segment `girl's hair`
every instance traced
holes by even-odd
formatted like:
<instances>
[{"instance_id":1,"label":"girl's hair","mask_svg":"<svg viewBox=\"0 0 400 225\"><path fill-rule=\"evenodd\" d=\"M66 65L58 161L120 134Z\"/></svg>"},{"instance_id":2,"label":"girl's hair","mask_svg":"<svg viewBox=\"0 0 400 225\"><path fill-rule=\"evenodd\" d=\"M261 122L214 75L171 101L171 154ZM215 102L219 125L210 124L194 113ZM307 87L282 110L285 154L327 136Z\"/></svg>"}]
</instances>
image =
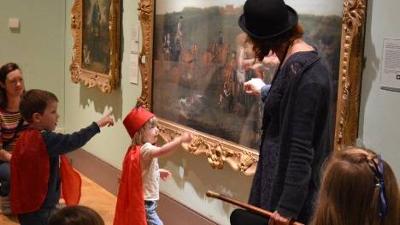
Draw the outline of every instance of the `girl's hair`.
<instances>
[{"instance_id":1,"label":"girl's hair","mask_svg":"<svg viewBox=\"0 0 400 225\"><path fill-rule=\"evenodd\" d=\"M333 154L325 166L325 170L318 199L316 203L315 212L311 224L316 225L389 225L400 224L400 194L395 175L389 165L384 161L377 154L370 150L353 147L347 149Z\"/></svg>"},{"instance_id":2,"label":"girl's hair","mask_svg":"<svg viewBox=\"0 0 400 225\"><path fill-rule=\"evenodd\" d=\"M132 139L132 145L143 145L146 141L144 138L144 133L146 129L148 129L153 128L157 126L157 121L156 117L153 117L147 121L135 134Z\"/></svg>"},{"instance_id":3,"label":"girl's hair","mask_svg":"<svg viewBox=\"0 0 400 225\"><path fill-rule=\"evenodd\" d=\"M297 24L291 29L278 37L271 40L258 39L248 36L249 40L253 45L253 49L255 53L256 58L261 61L264 57L268 55L270 51L271 50L276 51L274 50L279 49L286 48L291 45L293 41L297 39L302 37L304 33L304 31L303 27L299 24Z\"/></svg>"},{"instance_id":4,"label":"girl's hair","mask_svg":"<svg viewBox=\"0 0 400 225\"><path fill-rule=\"evenodd\" d=\"M62 209L51 216L49 220L49 225L104 225L104 222L100 215L95 211L89 207L83 206L77 205L79 206L69 206Z\"/></svg>"},{"instance_id":5,"label":"girl's hair","mask_svg":"<svg viewBox=\"0 0 400 225\"><path fill-rule=\"evenodd\" d=\"M0 71L0 81L2 85L0 87L0 107L5 108L6 108L8 103L7 96L5 88L7 76L10 72L12 72L16 70L20 70L20 67L15 63L8 63L1 66Z\"/></svg>"}]
</instances>

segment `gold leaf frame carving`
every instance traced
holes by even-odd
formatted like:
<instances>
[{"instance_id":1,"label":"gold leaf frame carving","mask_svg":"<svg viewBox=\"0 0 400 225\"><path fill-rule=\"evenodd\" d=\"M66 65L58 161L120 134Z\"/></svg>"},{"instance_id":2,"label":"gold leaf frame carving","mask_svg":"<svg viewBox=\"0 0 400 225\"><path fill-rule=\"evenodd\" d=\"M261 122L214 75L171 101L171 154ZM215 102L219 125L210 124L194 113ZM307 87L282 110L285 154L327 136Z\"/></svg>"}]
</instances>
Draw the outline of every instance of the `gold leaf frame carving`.
<instances>
[{"instance_id":1,"label":"gold leaf frame carving","mask_svg":"<svg viewBox=\"0 0 400 225\"><path fill-rule=\"evenodd\" d=\"M111 93L113 89L118 87L120 80L120 41L121 13L120 0L110 0L110 3L108 24L110 43L109 57L110 55L109 68L110 68L108 73L102 73L86 69L82 67L83 53L83 28L84 0L75 0L71 10L71 29L73 38L72 57L72 61L70 66L71 76L71 80L75 83L81 83L87 87L90 88L98 87L102 93Z\"/></svg>"},{"instance_id":2,"label":"gold leaf frame carving","mask_svg":"<svg viewBox=\"0 0 400 225\"><path fill-rule=\"evenodd\" d=\"M364 33L364 29L366 17L366 0L343 0L342 32L339 71L338 78L338 83L336 113L336 121L334 139L334 150L340 150L343 146L350 145L354 145L357 137L358 125L361 77L363 56ZM193 133L195 137L191 143L183 146L189 152L196 155L205 155L210 165L214 168L223 168L224 164L228 163L232 168L245 174L250 175L254 173L258 159L258 153L251 149L237 144L233 144L223 139L212 136L163 119L159 119L159 124L162 138L167 141L184 131L188 131ZM139 0L139 17L141 25L143 38L143 43L139 59L139 66L142 77L142 92L137 103L143 105L150 109L152 105L153 40L154 32L154 0Z\"/></svg>"}]
</instances>

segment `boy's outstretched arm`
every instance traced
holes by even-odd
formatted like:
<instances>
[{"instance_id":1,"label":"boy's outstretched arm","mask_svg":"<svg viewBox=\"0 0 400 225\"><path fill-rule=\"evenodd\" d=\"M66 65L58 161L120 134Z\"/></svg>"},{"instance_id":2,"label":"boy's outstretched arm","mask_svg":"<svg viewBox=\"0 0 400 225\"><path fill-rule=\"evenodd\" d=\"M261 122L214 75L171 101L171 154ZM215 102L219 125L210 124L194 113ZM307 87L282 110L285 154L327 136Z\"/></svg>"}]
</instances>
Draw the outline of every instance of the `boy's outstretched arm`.
<instances>
[{"instance_id":1,"label":"boy's outstretched arm","mask_svg":"<svg viewBox=\"0 0 400 225\"><path fill-rule=\"evenodd\" d=\"M167 154L175 150L181 143L190 142L192 139L192 135L189 133L185 132L180 136L176 137L171 141L167 143L162 146L157 150L153 152L152 156L155 157L159 157L163 155Z\"/></svg>"},{"instance_id":2,"label":"boy's outstretched arm","mask_svg":"<svg viewBox=\"0 0 400 225\"><path fill-rule=\"evenodd\" d=\"M100 132L100 127L109 126L113 125L113 120L108 113L104 116L98 121L93 123L89 126L71 134L62 134L51 132L43 132L42 135L46 144L48 152L50 156L54 156L64 154L70 152L79 148L86 144L93 136Z\"/></svg>"}]
</instances>

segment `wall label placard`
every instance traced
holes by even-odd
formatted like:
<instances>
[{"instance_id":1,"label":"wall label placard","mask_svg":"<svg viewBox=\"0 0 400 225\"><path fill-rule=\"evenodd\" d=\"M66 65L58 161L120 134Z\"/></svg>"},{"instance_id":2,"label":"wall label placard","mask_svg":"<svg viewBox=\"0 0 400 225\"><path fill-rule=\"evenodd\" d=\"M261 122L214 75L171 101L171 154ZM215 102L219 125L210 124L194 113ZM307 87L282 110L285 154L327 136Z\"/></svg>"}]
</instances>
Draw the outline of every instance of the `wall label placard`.
<instances>
[{"instance_id":1,"label":"wall label placard","mask_svg":"<svg viewBox=\"0 0 400 225\"><path fill-rule=\"evenodd\" d=\"M383 45L383 55L381 74L380 80L381 88L387 90L396 91L400 91L400 39L389 38L385 38Z\"/></svg>"}]
</instances>

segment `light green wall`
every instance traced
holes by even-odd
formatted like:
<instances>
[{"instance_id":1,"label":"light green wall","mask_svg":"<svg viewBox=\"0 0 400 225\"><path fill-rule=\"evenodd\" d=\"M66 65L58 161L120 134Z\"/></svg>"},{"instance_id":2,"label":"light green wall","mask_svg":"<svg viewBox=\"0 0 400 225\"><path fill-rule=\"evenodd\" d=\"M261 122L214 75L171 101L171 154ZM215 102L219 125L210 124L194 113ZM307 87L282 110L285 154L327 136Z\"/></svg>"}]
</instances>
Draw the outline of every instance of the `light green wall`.
<instances>
[{"instance_id":1,"label":"light green wall","mask_svg":"<svg viewBox=\"0 0 400 225\"><path fill-rule=\"evenodd\" d=\"M396 10L400 7L400 3L396 0L381 1L369 0L368 17L366 29L365 51L366 65L363 76L359 135L361 143L370 148L380 151L393 167L398 178L400 177L400 155L398 146L400 121L397 119L400 114L400 93L388 92L379 89L379 73L381 62L382 47L383 37L400 37L400 26L393 25L400 20L400 16ZM72 130L78 128L91 118L99 116L106 106L114 108L118 122L116 126L103 133L84 148L113 165L120 168L124 152L130 141L121 124L121 119L134 104L139 94L141 86L130 85L128 81L129 72L129 61L127 55L132 27L137 24L137 1L124 1L123 20L123 52L121 89L108 96L100 93L96 90L90 90L71 83L66 75L66 113L67 129ZM179 152L161 160L160 165L171 170L174 175L172 179L161 185L162 192L174 198L178 201L221 224L229 224L228 217L232 207L218 201L205 198L204 193L209 189L228 194L246 201L251 183L251 177L245 177L227 167L222 170L214 170L210 168L204 157L196 157L185 152ZM70 49L71 44L69 30L67 29L66 50L66 56L67 65L70 61ZM67 3L67 14L69 13L70 3ZM69 27L69 20L66 25Z\"/></svg>"},{"instance_id":2,"label":"light green wall","mask_svg":"<svg viewBox=\"0 0 400 225\"><path fill-rule=\"evenodd\" d=\"M123 1L122 70L121 88L110 94L103 94L96 89L91 89L72 83L70 79L69 66L71 59L72 43L70 29L70 12L72 0L57 1L53 0L30 1L14 0L2 0L0 10L0 64L9 61L16 61L23 67L27 88L43 88L55 92L60 99L61 120L65 121L65 130L69 132L76 130L99 118L104 111L112 108L117 123L114 127L105 129L83 148L119 169L123 156L130 141L122 125L121 120L135 103L141 89L141 85L133 85L128 82L129 75L135 72L130 69L128 52L133 27L137 25L137 1ZM400 93L384 91L379 88L379 75L381 64L383 37L400 37L400 27L394 24L400 17L396 10L400 7L400 3L396 0L379 1L369 0L368 16L365 45L366 66L363 74L362 93L360 113L359 141L367 147L380 151L393 167L399 179L400 173L400 155L398 146L400 121L397 119L400 114ZM176 154L160 159L160 165L173 171L173 178L161 185L162 192L174 198L178 201L221 224L228 224L228 216L233 207L207 198L203 194L209 189L228 194L242 200L246 200L251 182L251 177L245 177L227 167L222 170L212 170L203 156L194 156L180 150ZM21 21L21 29L19 33L11 33L7 25L9 17L19 17Z\"/></svg>"},{"instance_id":3,"label":"light green wall","mask_svg":"<svg viewBox=\"0 0 400 225\"><path fill-rule=\"evenodd\" d=\"M92 121L98 120L104 112L112 109L116 123L113 127L103 129L100 135L95 136L84 148L95 155L114 166L120 168L123 155L130 142L128 134L125 131L121 121L135 103L137 98L140 93L140 86L130 84L128 81L129 74L134 72L129 70L129 59L127 50L122 50L122 67L121 88L113 90L111 94L103 94L98 88L88 88L83 85L76 84L71 81L69 67L72 57L72 48L73 42L70 27L70 17L73 0L66 0L66 10L67 18L65 22L67 28L65 32L65 65L66 63L65 72L65 119L67 122L65 126L66 131L70 132L88 124ZM124 5L122 25L124 27L121 40L121 49L127 49L129 45L129 41L131 37L131 33L128 28L132 27L137 20L136 11L137 5L132 1L125 1Z\"/></svg>"},{"instance_id":4,"label":"light green wall","mask_svg":"<svg viewBox=\"0 0 400 225\"><path fill-rule=\"evenodd\" d=\"M112 108L117 122L114 127L105 129L83 148L105 161L120 169L123 157L130 141L121 121L124 117L135 104L141 90L141 85L134 85L129 83L130 74L136 72L131 70L129 60L129 49L133 27L138 25L137 11L138 5L137 1L123 1L122 24L123 28L122 41L122 73L121 88L114 91L110 94L102 94L98 89L91 89L72 83L69 76L68 66L65 71L65 109L66 131L70 132L79 128L100 117L103 111ZM205 157L196 157L181 150L175 154L161 159L160 166L172 170L173 178L161 184L161 191L187 206L221 224L229 224L229 216L232 206L224 204L217 200L211 200L204 196L208 189L230 194L236 198L246 201L252 177L243 176L228 167L223 170L214 170L209 166ZM66 29L66 55L65 59L66 65L70 64L72 43L71 32ZM66 12L69 16L72 0L67 0ZM70 28L70 21L67 17L66 27Z\"/></svg>"},{"instance_id":5,"label":"light green wall","mask_svg":"<svg viewBox=\"0 0 400 225\"><path fill-rule=\"evenodd\" d=\"M60 119L58 128L62 129L64 114L64 73L65 11L65 2L52 0L1 0L0 11L0 65L9 62L16 62L22 68L25 81L26 89L37 88L42 89L46 89L55 93L60 100L59 109ZM11 31L8 27L8 22L9 18L19 18L20 22L20 30L17 32Z\"/></svg>"},{"instance_id":6,"label":"light green wall","mask_svg":"<svg viewBox=\"0 0 400 225\"><path fill-rule=\"evenodd\" d=\"M395 171L398 180L400 180L400 122L399 118L400 112L400 92L393 92L380 89L379 78L382 66L383 38L400 38L400 27L397 23L400 19L400 15L398 11L400 4L399 0L389 0L383 1L373 0L369 0L368 11L368 16L366 29L365 48L366 65L363 73L362 94L360 112L359 141L367 147L382 153L383 158L388 161Z\"/></svg>"}]
</instances>

